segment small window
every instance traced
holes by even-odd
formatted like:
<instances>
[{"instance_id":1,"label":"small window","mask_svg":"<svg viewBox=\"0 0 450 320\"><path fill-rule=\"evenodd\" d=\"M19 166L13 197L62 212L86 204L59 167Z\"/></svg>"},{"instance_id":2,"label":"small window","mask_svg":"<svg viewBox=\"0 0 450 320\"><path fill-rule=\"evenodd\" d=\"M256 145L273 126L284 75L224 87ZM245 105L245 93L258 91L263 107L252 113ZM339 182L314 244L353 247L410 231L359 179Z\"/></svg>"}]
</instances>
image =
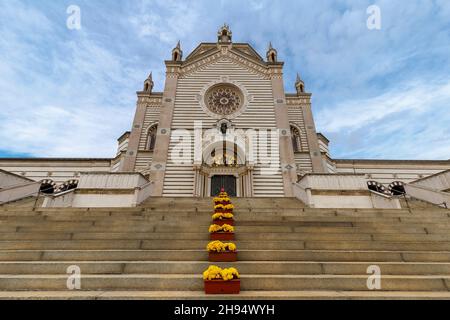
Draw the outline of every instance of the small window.
<instances>
[{"instance_id":1,"label":"small window","mask_svg":"<svg viewBox=\"0 0 450 320\"><path fill-rule=\"evenodd\" d=\"M52 194L54 193L56 189L56 185L54 181L49 179L48 179L41 181L40 192L44 194Z\"/></svg>"},{"instance_id":2,"label":"small window","mask_svg":"<svg viewBox=\"0 0 450 320\"><path fill-rule=\"evenodd\" d=\"M150 128L148 131L147 151L154 151L154 149L156 144L157 132L157 125L155 125L151 127Z\"/></svg>"},{"instance_id":3,"label":"small window","mask_svg":"<svg viewBox=\"0 0 450 320\"><path fill-rule=\"evenodd\" d=\"M294 152L300 152L301 150L300 132L299 131L297 128L291 126L291 134L292 144Z\"/></svg>"},{"instance_id":4,"label":"small window","mask_svg":"<svg viewBox=\"0 0 450 320\"><path fill-rule=\"evenodd\" d=\"M381 184L375 181L369 181L368 184L368 189L375 192L382 193L386 193L386 188Z\"/></svg>"},{"instance_id":5,"label":"small window","mask_svg":"<svg viewBox=\"0 0 450 320\"><path fill-rule=\"evenodd\" d=\"M394 182L390 184L388 188L392 195L397 196L405 195L406 193L405 187L403 182L399 181L394 181Z\"/></svg>"}]
</instances>

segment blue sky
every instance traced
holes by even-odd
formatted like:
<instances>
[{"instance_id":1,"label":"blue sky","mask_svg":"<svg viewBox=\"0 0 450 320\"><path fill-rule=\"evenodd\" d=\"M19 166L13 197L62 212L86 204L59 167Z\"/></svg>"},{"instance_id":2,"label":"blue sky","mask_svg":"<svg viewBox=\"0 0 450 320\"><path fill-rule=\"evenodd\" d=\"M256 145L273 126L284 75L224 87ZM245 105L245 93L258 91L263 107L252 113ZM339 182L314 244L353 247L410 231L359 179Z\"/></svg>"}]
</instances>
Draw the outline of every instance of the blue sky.
<instances>
[{"instance_id":1,"label":"blue sky","mask_svg":"<svg viewBox=\"0 0 450 320\"><path fill-rule=\"evenodd\" d=\"M156 91L163 90L164 60L169 58L171 50L180 39L185 56L201 42L215 42L217 29L226 21L231 27L234 41L249 42L264 57L269 40L278 51L279 59L285 61L285 85L287 91L294 92L295 72L300 72L306 83L307 91L313 92L313 110L318 130L330 138L332 155L336 158L405 159L450 159L450 0L417 0L403 1L381 0L228 1L116 0L69 0L0 0L0 156L71 157L112 157L116 150L116 139L130 128L135 108L136 96L149 72L153 71ZM381 8L381 30L368 30L366 9L374 3ZM69 30L66 26L68 5L78 5L81 10L81 30Z\"/></svg>"}]
</instances>

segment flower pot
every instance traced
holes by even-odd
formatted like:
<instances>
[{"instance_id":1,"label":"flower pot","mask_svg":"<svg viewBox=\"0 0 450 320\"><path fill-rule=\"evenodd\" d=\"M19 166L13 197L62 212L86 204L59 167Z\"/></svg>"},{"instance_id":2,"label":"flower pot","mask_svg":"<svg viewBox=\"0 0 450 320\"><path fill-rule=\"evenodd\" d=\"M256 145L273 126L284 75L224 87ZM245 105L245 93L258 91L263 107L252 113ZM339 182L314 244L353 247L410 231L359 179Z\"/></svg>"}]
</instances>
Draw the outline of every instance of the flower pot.
<instances>
[{"instance_id":1,"label":"flower pot","mask_svg":"<svg viewBox=\"0 0 450 320\"><path fill-rule=\"evenodd\" d=\"M210 233L210 239L213 240L227 241L234 240L234 233L232 232L216 232L214 233Z\"/></svg>"},{"instance_id":2,"label":"flower pot","mask_svg":"<svg viewBox=\"0 0 450 320\"><path fill-rule=\"evenodd\" d=\"M209 252L209 261L212 262L236 262L237 260L237 251L227 251L225 252Z\"/></svg>"},{"instance_id":3,"label":"flower pot","mask_svg":"<svg viewBox=\"0 0 450 320\"><path fill-rule=\"evenodd\" d=\"M219 225L220 226L224 226L222 225L227 224L231 226L234 226L234 220L232 219L215 219L217 220L213 220L213 224Z\"/></svg>"},{"instance_id":4,"label":"flower pot","mask_svg":"<svg viewBox=\"0 0 450 320\"><path fill-rule=\"evenodd\" d=\"M240 292L240 279L236 279L236 280L227 281L219 280L205 280L204 283L205 294L239 294Z\"/></svg>"}]
</instances>

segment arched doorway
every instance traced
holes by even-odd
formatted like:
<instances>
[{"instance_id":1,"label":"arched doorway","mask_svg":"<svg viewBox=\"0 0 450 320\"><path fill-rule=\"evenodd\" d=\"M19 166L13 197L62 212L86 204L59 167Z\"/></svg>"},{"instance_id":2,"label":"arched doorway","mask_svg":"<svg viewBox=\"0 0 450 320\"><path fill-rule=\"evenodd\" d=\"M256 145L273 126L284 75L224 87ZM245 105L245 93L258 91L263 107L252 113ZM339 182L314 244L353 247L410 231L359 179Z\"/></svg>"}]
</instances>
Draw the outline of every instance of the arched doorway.
<instances>
[{"instance_id":1,"label":"arched doorway","mask_svg":"<svg viewBox=\"0 0 450 320\"><path fill-rule=\"evenodd\" d=\"M202 153L202 162L194 166L195 173L194 180L194 196L201 197L213 197L219 194L223 187L231 197L253 197L253 191L252 187L253 183L253 164L246 161L245 148L239 144L228 141L217 141L203 147Z\"/></svg>"},{"instance_id":2,"label":"arched doorway","mask_svg":"<svg viewBox=\"0 0 450 320\"><path fill-rule=\"evenodd\" d=\"M213 197L218 196L221 191L222 188L227 192L230 197L236 197L237 195L237 179L235 176L231 175L215 175L211 177L211 197Z\"/></svg>"}]
</instances>

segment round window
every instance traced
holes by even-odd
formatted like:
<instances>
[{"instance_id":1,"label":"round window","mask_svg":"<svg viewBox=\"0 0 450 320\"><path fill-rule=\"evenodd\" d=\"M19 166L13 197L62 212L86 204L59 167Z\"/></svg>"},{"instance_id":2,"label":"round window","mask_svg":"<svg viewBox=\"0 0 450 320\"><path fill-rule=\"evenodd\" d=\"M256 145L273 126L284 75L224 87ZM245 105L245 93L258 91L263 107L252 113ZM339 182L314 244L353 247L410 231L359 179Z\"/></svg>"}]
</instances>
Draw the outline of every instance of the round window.
<instances>
[{"instance_id":1,"label":"round window","mask_svg":"<svg viewBox=\"0 0 450 320\"><path fill-rule=\"evenodd\" d=\"M237 86L227 83L225 84L221 84L215 85L208 89L205 95L205 104L208 109L212 112L218 115L224 116L228 116L232 115L236 113L241 109L243 105L244 99L242 92Z\"/></svg>"}]
</instances>

